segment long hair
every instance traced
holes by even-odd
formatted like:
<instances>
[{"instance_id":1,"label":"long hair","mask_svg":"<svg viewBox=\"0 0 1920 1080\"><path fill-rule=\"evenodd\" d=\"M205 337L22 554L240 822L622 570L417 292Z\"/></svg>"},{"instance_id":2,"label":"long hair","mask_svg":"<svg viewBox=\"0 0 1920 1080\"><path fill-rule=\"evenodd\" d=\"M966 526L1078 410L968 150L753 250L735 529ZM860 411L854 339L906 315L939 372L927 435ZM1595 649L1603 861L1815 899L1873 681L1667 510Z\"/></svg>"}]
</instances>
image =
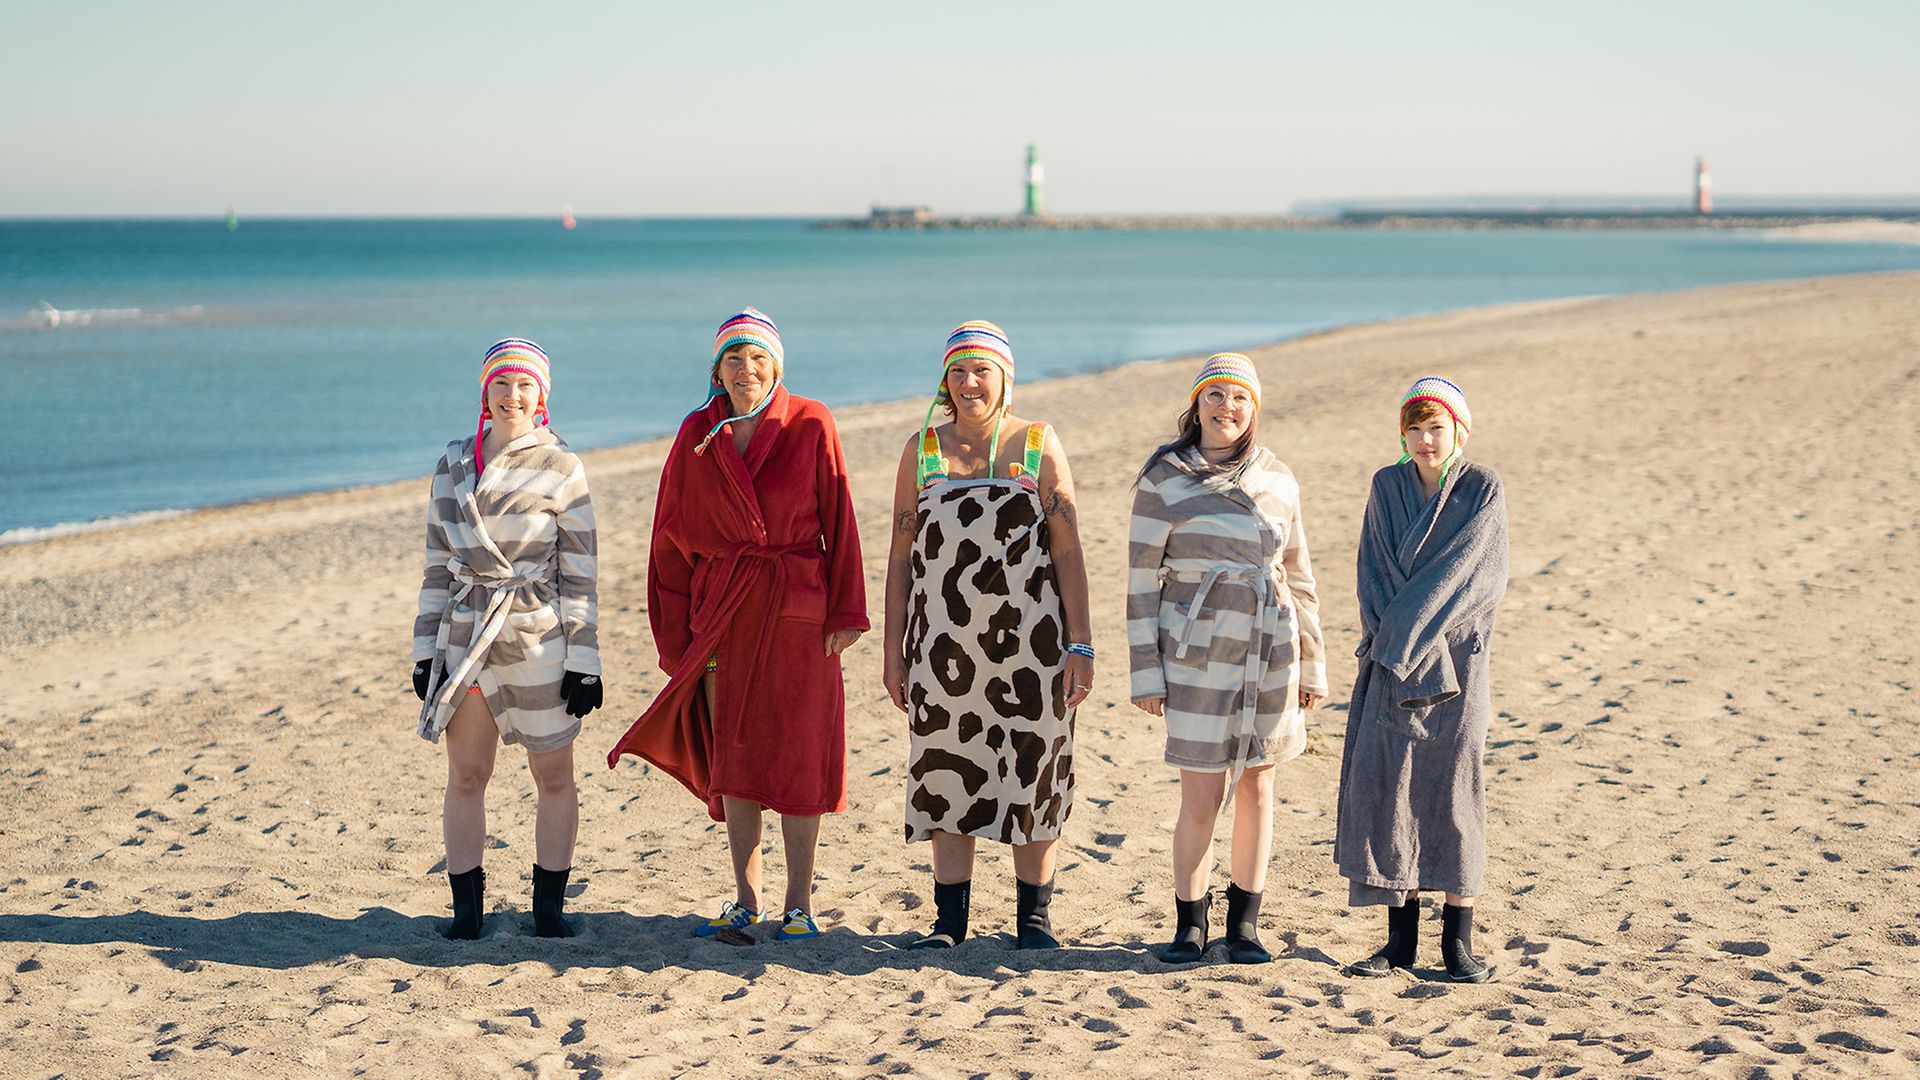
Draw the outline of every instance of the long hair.
<instances>
[{"instance_id":1,"label":"long hair","mask_svg":"<svg viewBox=\"0 0 1920 1080\"><path fill-rule=\"evenodd\" d=\"M1136 487L1153 465L1165 455L1182 452L1201 443L1201 434L1199 417L1200 403L1196 398L1179 417L1176 438L1157 447L1149 456L1132 483ZM1257 446L1256 439L1258 410L1250 416L1246 431L1232 444L1228 458L1221 463L1210 463L1212 468L1225 473L1236 482L1252 462Z\"/></svg>"}]
</instances>

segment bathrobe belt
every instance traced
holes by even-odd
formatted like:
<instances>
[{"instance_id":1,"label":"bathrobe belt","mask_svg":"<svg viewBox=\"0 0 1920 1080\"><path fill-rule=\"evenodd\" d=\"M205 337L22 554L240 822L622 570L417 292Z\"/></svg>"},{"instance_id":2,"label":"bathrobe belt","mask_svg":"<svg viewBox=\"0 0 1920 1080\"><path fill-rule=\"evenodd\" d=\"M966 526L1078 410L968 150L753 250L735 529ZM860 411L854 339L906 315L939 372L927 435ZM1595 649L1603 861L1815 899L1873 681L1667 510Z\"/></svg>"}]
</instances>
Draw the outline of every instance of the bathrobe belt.
<instances>
[{"instance_id":1,"label":"bathrobe belt","mask_svg":"<svg viewBox=\"0 0 1920 1080\"><path fill-rule=\"evenodd\" d=\"M1255 631L1261 631L1249 639L1247 659L1243 669L1242 706L1238 716L1231 721L1229 733L1235 749L1224 796L1223 808L1231 805L1238 779L1244 774L1257 728L1257 715L1261 686L1267 673L1272 644L1280 629L1280 606L1275 600L1277 571L1272 565L1217 564L1204 571L1176 571L1163 566L1159 576L1162 583L1172 580L1200 582L1189 606L1187 617L1175 640L1175 658L1184 658L1190 647L1193 632L1213 587L1223 580L1249 587L1256 593Z\"/></svg>"},{"instance_id":2,"label":"bathrobe belt","mask_svg":"<svg viewBox=\"0 0 1920 1080\"><path fill-rule=\"evenodd\" d=\"M459 587L451 596L440 620L429 686L434 688L421 708L417 734L431 742L436 740L452 717L451 704L463 693L484 655L506 627L514 596L524 589L552 583L554 572L551 563L526 569L510 564L505 571L482 572L456 557L449 561L448 570ZM471 610L469 599L476 588L487 590L487 603L475 618L464 656L456 669L442 681L433 680L445 672L445 660L451 636L453 612L463 609Z\"/></svg>"}]
</instances>

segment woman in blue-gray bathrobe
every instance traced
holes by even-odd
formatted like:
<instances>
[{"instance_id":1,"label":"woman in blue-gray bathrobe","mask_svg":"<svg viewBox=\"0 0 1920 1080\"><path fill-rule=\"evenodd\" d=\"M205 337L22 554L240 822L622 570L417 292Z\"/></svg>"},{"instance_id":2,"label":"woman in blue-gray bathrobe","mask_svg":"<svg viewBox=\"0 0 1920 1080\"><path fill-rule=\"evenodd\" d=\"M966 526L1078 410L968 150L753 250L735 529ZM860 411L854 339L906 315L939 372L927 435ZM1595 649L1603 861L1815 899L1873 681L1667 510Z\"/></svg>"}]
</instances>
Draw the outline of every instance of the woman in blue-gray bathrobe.
<instances>
[{"instance_id":1,"label":"woman in blue-gray bathrobe","mask_svg":"<svg viewBox=\"0 0 1920 1080\"><path fill-rule=\"evenodd\" d=\"M1429 377L1416 381L1401 403L1402 460L1374 475L1359 542L1357 585L1362 627L1356 680L1348 714L1334 857L1348 881L1351 906L1386 905L1389 931L1384 949L1348 967L1350 975L1379 976L1414 964L1421 889L1444 892L1442 953L1449 976L1459 981L1484 982L1492 970L1471 954L1473 899L1482 889L1486 857L1483 759L1490 716L1489 644L1508 577L1508 520L1500 481L1495 471L1461 456L1472 423L1463 392L1445 378Z\"/></svg>"}]
</instances>

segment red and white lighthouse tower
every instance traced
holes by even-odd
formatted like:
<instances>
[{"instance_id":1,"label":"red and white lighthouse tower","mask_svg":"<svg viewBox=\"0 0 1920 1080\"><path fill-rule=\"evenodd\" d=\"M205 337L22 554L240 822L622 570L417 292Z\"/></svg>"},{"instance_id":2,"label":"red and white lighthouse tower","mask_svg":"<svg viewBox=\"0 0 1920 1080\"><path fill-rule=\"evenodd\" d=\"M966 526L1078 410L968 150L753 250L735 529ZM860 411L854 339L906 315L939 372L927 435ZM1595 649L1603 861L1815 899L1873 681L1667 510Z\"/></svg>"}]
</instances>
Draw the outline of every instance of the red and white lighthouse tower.
<instances>
[{"instance_id":1,"label":"red and white lighthouse tower","mask_svg":"<svg viewBox=\"0 0 1920 1080\"><path fill-rule=\"evenodd\" d=\"M1705 215L1712 212L1711 180L1707 164L1703 157L1696 157L1693 192L1694 196L1694 209L1697 214Z\"/></svg>"}]
</instances>

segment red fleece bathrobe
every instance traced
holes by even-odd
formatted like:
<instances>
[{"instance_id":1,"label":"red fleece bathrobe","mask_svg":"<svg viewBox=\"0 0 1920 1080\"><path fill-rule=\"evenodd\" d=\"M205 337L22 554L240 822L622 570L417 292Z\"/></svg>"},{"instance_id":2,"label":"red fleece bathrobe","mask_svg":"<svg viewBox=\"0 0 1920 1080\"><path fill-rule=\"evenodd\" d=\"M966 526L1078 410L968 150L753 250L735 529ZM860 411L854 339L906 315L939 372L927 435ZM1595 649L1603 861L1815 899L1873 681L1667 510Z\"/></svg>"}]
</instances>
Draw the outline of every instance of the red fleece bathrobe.
<instances>
[{"instance_id":1,"label":"red fleece bathrobe","mask_svg":"<svg viewBox=\"0 0 1920 1080\"><path fill-rule=\"evenodd\" d=\"M727 398L719 395L684 421L664 467L656 504L648 583L650 621L668 685L609 753L609 766L631 752L666 770L705 802L713 820L724 820L722 795L751 801L783 814L810 816L846 808L844 695L840 660L825 656L825 636L832 631L869 629L861 555L842 447L828 408L776 386L743 457L729 430L720 433L699 456L693 450L712 427L729 416ZM700 685L710 657L718 660L716 704L711 713Z\"/></svg>"}]
</instances>

